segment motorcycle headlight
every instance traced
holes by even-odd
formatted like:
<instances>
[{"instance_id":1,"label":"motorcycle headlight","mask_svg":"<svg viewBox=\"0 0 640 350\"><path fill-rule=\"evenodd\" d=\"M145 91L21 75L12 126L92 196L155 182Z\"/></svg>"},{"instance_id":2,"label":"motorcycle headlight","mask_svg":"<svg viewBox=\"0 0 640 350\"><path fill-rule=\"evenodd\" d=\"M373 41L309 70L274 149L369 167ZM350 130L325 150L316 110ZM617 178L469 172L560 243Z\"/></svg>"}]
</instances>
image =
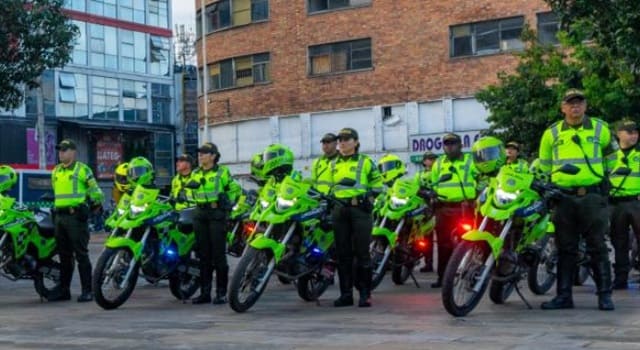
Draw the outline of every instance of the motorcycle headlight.
<instances>
[{"instance_id":1,"label":"motorcycle headlight","mask_svg":"<svg viewBox=\"0 0 640 350\"><path fill-rule=\"evenodd\" d=\"M293 200L287 200L280 197L278 197L276 201L276 210L281 211L287 210L288 209L292 207L295 203L295 199Z\"/></svg>"},{"instance_id":2,"label":"motorcycle headlight","mask_svg":"<svg viewBox=\"0 0 640 350\"><path fill-rule=\"evenodd\" d=\"M400 198L393 196L391 198L391 204L392 208L398 208L406 205L408 201L408 200L404 198Z\"/></svg>"},{"instance_id":3,"label":"motorcycle headlight","mask_svg":"<svg viewBox=\"0 0 640 350\"><path fill-rule=\"evenodd\" d=\"M134 216L139 214L145 211L146 210L148 205L146 204L142 206L131 205L130 210L131 212Z\"/></svg>"},{"instance_id":4,"label":"motorcycle headlight","mask_svg":"<svg viewBox=\"0 0 640 350\"><path fill-rule=\"evenodd\" d=\"M260 204L263 209L266 209L269 205L270 203L268 201L264 200L260 200Z\"/></svg>"},{"instance_id":5,"label":"motorcycle headlight","mask_svg":"<svg viewBox=\"0 0 640 350\"><path fill-rule=\"evenodd\" d=\"M501 205L506 205L510 203L515 200L518 196L518 193L514 193L506 192L502 189L498 188L495 193L495 201Z\"/></svg>"},{"instance_id":6,"label":"motorcycle headlight","mask_svg":"<svg viewBox=\"0 0 640 350\"><path fill-rule=\"evenodd\" d=\"M125 211L125 210L121 208L117 208L117 211L120 216L123 215L124 215Z\"/></svg>"}]
</instances>

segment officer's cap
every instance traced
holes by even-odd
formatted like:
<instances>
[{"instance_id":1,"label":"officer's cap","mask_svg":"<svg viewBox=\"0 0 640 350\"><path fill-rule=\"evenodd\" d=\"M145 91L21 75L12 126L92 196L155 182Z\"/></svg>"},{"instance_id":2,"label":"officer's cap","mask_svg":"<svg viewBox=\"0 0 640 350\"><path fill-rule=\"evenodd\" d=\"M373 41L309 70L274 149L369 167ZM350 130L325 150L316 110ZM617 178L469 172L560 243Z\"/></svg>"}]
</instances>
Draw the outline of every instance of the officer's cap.
<instances>
[{"instance_id":1,"label":"officer's cap","mask_svg":"<svg viewBox=\"0 0 640 350\"><path fill-rule=\"evenodd\" d=\"M628 120L623 120L617 123L616 131L621 131L623 130L628 131L637 131L638 129L637 123L635 121L626 119Z\"/></svg>"},{"instance_id":2,"label":"officer's cap","mask_svg":"<svg viewBox=\"0 0 640 350\"><path fill-rule=\"evenodd\" d=\"M177 161L185 161L191 163L193 163L193 159L190 155L185 153L186 154L181 154L178 158L177 156Z\"/></svg>"},{"instance_id":3,"label":"officer's cap","mask_svg":"<svg viewBox=\"0 0 640 350\"><path fill-rule=\"evenodd\" d=\"M449 133L443 136L443 142L452 141L454 141L458 143L461 143L461 139L460 136L454 133Z\"/></svg>"},{"instance_id":4,"label":"officer's cap","mask_svg":"<svg viewBox=\"0 0 640 350\"><path fill-rule=\"evenodd\" d=\"M584 94L581 90L577 89L570 89L565 92L563 99L563 102L567 102L574 99L585 100L585 98Z\"/></svg>"},{"instance_id":5,"label":"officer's cap","mask_svg":"<svg viewBox=\"0 0 640 350\"><path fill-rule=\"evenodd\" d=\"M353 139L358 140L358 134L356 130L352 128L342 128L338 134L338 139Z\"/></svg>"},{"instance_id":6,"label":"officer's cap","mask_svg":"<svg viewBox=\"0 0 640 350\"><path fill-rule=\"evenodd\" d=\"M422 158L423 162L425 159L437 159L438 156L434 153L430 151L426 151L423 155Z\"/></svg>"},{"instance_id":7,"label":"officer's cap","mask_svg":"<svg viewBox=\"0 0 640 350\"><path fill-rule=\"evenodd\" d=\"M68 139L64 139L56 146L56 150L58 150L65 151L69 149L76 150L76 145L72 140Z\"/></svg>"},{"instance_id":8,"label":"officer's cap","mask_svg":"<svg viewBox=\"0 0 640 350\"><path fill-rule=\"evenodd\" d=\"M520 150L520 146L517 142L513 141L509 141L505 146L505 148L513 148L519 151Z\"/></svg>"},{"instance_id":9,"label":"officer's cap","mask_svg":"<svg viewBox=\"0 0 640 350\"><path fill-rule=\"evenodd\" d=\"M198 148L198 152L201 153L205 153L216 154L218 153L218 149L216 145L210 142L207 142Z\"/></svg>"},{"instance_id":10,"label":"officer's cap","mask_svg":"<svg viewBox=\"0 0 640 350\"><path fill-rule=\"evenodd\" d=\"M328 143L336 141L338 137L335 134L331 133L326 133L321 139L321 143Z\"/></svg>"}]
</instances>

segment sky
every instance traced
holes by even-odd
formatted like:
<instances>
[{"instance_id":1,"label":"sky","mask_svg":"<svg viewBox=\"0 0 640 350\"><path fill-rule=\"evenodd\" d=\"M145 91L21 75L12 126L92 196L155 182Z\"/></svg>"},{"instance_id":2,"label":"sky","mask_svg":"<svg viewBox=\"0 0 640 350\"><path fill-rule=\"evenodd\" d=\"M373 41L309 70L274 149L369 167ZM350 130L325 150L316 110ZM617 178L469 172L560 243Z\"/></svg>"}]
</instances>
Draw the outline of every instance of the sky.
<instances>
[{"instance_id":1,"label":"sky","mask_svg":"<svg viewBox=\"0 0 640 350\"><path fill-rule=\"evenodd\" d=\"M176 25L184 24L186 29L191 28L195 33L195 0L172 0L172 7L173 27L175 28Z\"/></svg>"}]
</instances>

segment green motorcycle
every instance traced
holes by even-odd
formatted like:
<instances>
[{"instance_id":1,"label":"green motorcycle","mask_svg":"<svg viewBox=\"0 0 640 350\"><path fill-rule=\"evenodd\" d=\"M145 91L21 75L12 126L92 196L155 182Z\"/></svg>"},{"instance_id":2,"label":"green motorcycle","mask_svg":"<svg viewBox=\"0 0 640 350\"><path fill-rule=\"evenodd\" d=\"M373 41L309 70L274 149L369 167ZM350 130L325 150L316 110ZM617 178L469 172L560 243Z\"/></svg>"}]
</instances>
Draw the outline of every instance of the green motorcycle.
<instances>
[{"instance_id":1,"label":"green motorcycle","mask_svg":"<svg viewBox=\"0 0 640 350\"><path fill-rule=\"evenodd\" d=\"M462 235L462 240L456 247L447 265L443 278L442 299L445 309L454 316L464 316L473 310L478 304L491 280L490 297L493 302L499 304L504 303L514 289L530 309L531 305L523 297L518 285L519 281L528 276L529 287L536 293L548 290L555 281L554 245L550 240L554 230L549 211L549 200L560 194L559 190L551 184L536 181L533 174L519 174L507 167L503 167L478 199L478 213L484 217L478 229L471 230ZM580 169L567 164L558 171L574 175Z\"/></svg>"},{"instance_id":2,"label":"green motorcycle","mask_svg":"<svg viewBox=\"0 0 640 350\"><path fill-rule=\"evenodd\" d=\"M129 298L135 287L140 270L146 279L155 283L163 279L168 279L171 293L177 298L184 301L192 296L199 287L199 273L198 262L194 256L195 235L193 231L193 221L194 209L190 208L177 212L165 201L159 200L159 190L137 186L132 194L129 207L114 223L115 227L105 242L105 248L99 257L93 272L93 287L96 303L105 309L113 309L119 307Z\"/></svg>"},{"instance_id":3,"label":"green motorcycle","mask_svg":"<svg viewBox=\"0 0 640 350\"><path fill-rule=\"evenodd\" d=\"M25 207L16 205L14 198L0 195L0 266L3 276L13 281L21 279L32 279L34 283L34 288L41 298L47 299L51 296L59 294L60 284L60 263L59 256L56 250L56 242L54 234L54 224L49 209L35 209L35 213Z\"/></svg>"},{"instance_id":4,"label":"green motorcycle","mask_svg":"<svg viewBox=\"0 0 640 350\"><path fill-rule=\"evenodd\" d=\"M254 190L250 190L243 194L231 211L228 225L229 229L227 236L227 254L236 257L240 257L245 249L248 237L252 234L255 226L254 222L249 219L257 200L257 192Z\"/></svg>"},{"instance_id":5,"label":"green motorcycle","mask_svg":"<svg viewBox=\"0 0 640 350\"><path fill-rule=\"evenodd\" d=\"M334 241L334 237L329 219L328 202L305 182L287 175L281 183L277 192L276 200L263 209L258 221L263 224L258 225L253 237L235 269L230 283L229 300L230 307L237 312L244 312L255 304L264 291L272 274L274 273L289 280L295 280L299 296L306 301L316 300L328 287L333 282L335 263L331 258Z\"/></svg>"}]
</instances>

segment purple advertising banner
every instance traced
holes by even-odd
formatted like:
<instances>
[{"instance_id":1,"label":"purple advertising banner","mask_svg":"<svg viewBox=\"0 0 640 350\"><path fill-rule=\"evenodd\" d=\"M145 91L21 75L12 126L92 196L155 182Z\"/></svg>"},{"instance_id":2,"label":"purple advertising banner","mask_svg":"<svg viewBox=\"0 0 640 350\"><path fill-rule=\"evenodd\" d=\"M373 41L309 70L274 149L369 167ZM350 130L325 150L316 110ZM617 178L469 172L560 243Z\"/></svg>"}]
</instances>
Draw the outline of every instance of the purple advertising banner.
<instances>
[{"instance_id":1,"label":"purple advertising banner","mask_svg":"<svg viewBox=\"0 0 640 350\"><path fill-rule=\"evenodd\" d=\"M27 164L39 164L39 159L38 144L36 132L34 128L27 128L26 132L27 148ZM46 164L49 165L55 165L56 161L56 153L55 149L56 141L55 132L52 130L45 130L45 140Z\"/></svg>"}]
</instances>

